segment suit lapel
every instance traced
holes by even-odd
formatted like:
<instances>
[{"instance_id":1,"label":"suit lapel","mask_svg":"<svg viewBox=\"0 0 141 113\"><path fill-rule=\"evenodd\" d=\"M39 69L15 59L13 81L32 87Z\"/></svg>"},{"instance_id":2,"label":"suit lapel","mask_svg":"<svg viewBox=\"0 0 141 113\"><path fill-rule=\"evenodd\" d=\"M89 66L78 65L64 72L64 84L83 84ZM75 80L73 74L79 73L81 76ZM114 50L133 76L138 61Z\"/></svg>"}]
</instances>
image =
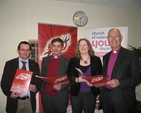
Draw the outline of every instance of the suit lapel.
<instances>
[{"instance_id":1,"label":"suit lapel","mask_svg":"<svg viewBox=\"0 0 141 113\"><path fill-rule=\"evenodd\" d=\"M115 77L116 76L113 76L118 74L113 74L117 71L116 70L119 66L119 64L120 66L124 55L124 49L122 47L121 50L120 50L116 61L113 69L113 70L112 74L113 73L112 75L114 75L111 77Z\"/></svg>"},{"instance_id":2,"label":"suit lapel","mask_svg":"<svg viewBox=\"0 0 141 113\"><path fill-rule=\"evenodd\" d=\"M16 71L17 68L19 68L19 58L16 58L15 61L14 66Z\"/></svg>"},{"instance_id":3,"label":"suit lapel","mask_svg":"<svg viewBox=\"0 0 141 113\"><path fill-rule=\"evenodd\" d=\"M104 66L103 71L105 76L107 76L107 72L109 59L111 54L111 52L106 55L108 56L105 56L105 61L103 58L104 62L103 61Z\"/></svg>"},{"instance_id":4,"label":"suit lapel","mask_svg":"<svg viewBox=\"0 0 141 113\"><path fill-rule=\"evenodd\" d=\"M29 62L29 70L32 71L33 71L33 65L30 59Z\"/></svg>"}]
</instances>

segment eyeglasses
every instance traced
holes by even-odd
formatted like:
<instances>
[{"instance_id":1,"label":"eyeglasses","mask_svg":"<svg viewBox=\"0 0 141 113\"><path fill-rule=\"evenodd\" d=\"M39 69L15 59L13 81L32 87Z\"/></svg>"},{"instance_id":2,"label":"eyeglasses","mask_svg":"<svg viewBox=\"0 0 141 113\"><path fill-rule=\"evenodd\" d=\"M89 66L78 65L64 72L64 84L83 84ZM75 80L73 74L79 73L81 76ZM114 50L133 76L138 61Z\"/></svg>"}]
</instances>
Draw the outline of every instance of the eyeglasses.
<instances>
[{"instance_id":1,"label":"eyeglasses","mask_svg":"<svg viewBox=\"0 0 141 113\"><path fill-rule=\"evenodd\" d=\"M107 37L111 39L112 38L118 38L122 35L117 35L113 36L110 35Z\"/></svg>"},{"instance_id":2,"label":"eyeglasses","mask_svg":"<svg viewBox=\"0 0 141 113\"><path fill-rule=\"evenodd\" d=\"M19 49L20 51L25 52L30 52L31 50L30 49L24 50L26 49Z\"/></svg>"},{"instance_id":3,"label":"eyeglasses","mask_svg":"<svg viewBox=\"0 0 141 113\"><path fill-rule=\"evenodd\" d=\"M79 48L83 47L87 47L89 45L86 44L82 44L84 45L79 45Z\"/></svg>"}]
</instances>

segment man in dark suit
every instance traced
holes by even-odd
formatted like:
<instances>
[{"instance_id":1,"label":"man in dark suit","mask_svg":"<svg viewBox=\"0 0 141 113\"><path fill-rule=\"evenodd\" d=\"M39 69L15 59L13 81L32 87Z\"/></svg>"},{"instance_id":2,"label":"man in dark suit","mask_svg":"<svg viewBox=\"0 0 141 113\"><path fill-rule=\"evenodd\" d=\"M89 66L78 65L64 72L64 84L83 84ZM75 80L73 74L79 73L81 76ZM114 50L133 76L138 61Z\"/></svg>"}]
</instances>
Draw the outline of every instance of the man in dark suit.
<instances>
[{"instance_id":1,"label":"man in dark suit","mask_svg":"<svg viewBox=\"0 0 141 113\"><path fill-rule=\"evenodd\" d=\"M118 29L114 28L113 28L109 30L108 35L108 42L112 49L112 51L106 54L103 58L103 70L104 74L107 78L110 81L108 82L107 82L106 86L102 87L101 90L100 101L101 101L104 113L133 113L135 112L137 107L136 103L136 99L135 88L140 82L141 81L141 77L140 66L138 58L135 52L124 48L121 45L122 40L123 38L120 31Z\"/></svg>"},{"instance_id":2,"label":"man in dark suit","mask_svg":"<svg viewBox=\"0 0 141 113\"><path fill-rule=\"evenodd\" d=\"M62 84L64 85L59 84L55 84L53 85L47 84L43 82L41 90L41 96L43 107L44 113L66 113L67 108L68 104L68 99L69 95L68 92L68 88L69 84ZM41 76L46 77L51 77L60 76L66 74L67 68L67 66L69 62L69 60L61 55L61 53L63 49L64 43L62 39L58 38L54 38L51 42L50 48L51 46L52 55L50 56L45 57L42 61Z\"/></svg>"},{"instance_id":3,"label":"man in dark suit","mask_svg":"<svg viewBox=\"0 0 141 113\"><path fill-rule=\"evenodd\" d=\"M3 92L7 97L6 112L9 113L35 113L36 107L36 94L40 88L41 86L41 82L35 77L36 73L38 75L40 75L39 66L35 61L29 59L29 57L31 53L31 45L27 42L25 41L21 41L23 42L20 42L17 49L17 53L19 54L19 57L8 61L5 64L5 65L2 77L1 83L1 87ZM16 72L17 68L22 68L23 64L22 61L26 62L25 66L26 70L32 71L33 73L29 87L28 93L26 95L17 93L18 92L11 92L10 89Z\"/></svg>"}]
</instances>

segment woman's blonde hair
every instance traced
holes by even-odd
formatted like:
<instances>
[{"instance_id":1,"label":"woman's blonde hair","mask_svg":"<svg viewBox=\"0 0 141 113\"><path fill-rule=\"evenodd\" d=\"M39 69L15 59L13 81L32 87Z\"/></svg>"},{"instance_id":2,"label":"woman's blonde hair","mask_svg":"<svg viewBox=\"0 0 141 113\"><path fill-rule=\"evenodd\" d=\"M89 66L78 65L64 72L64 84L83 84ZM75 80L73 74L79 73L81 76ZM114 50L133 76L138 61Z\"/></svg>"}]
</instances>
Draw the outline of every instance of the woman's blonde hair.
<instances>
[{"instance_id":1,"label":"woman's blonde hair","mask_svg":"<svg viewBox=\"0 0 141 113\"><path fill-rule=\"evenodd\" d=\"M89 40L86 39L86 38L82 38L78 40L76 45L75 49L74 53L75 51L74 55L75 54L74 56L77 58L82 59L80 54L79 47L81 41L86 41L88 48L89 48L88 53L89 55L94 56L94 51L91 44L90 44Z\"/></svg>"}]
</instances>

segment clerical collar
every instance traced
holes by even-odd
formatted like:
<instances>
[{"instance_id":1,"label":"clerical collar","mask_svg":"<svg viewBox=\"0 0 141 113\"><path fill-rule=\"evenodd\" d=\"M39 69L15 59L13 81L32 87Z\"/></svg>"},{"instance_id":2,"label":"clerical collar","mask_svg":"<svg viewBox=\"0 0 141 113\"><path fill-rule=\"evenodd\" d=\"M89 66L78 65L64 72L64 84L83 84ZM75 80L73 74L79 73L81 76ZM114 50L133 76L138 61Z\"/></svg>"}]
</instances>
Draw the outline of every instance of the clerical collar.
<instances>
[{"instance_id":1,"label":"clerical collar","mask_svg":"<svg viewBox=\"0 0 141 113\"><path fill-rule=\"evenodd\" d=\"M116 50L114 51L113 52L113 53L117 53L117 50Z\"/></svg>"},{"instance_id":2,"label":"clerical collar","mask_svg":"<svg viewBox=\"0 0 141 113\"><path fill-rule=\"evenodd\" d=\"M59 56L52 55L52 59L59 59L60 58L60 54Z\"/></svg>"},{"instance_id":3,"label":"clerical collar","mask_svg":"<svg viewBox=\"0 0 141 113\"><path fill-rule=\"evenodd\" d=\"M121 48L121 47L117 50L113 50L112 52L116 54L116 53L120 53L119 52Z\"/></svg>"}]
</instances>

